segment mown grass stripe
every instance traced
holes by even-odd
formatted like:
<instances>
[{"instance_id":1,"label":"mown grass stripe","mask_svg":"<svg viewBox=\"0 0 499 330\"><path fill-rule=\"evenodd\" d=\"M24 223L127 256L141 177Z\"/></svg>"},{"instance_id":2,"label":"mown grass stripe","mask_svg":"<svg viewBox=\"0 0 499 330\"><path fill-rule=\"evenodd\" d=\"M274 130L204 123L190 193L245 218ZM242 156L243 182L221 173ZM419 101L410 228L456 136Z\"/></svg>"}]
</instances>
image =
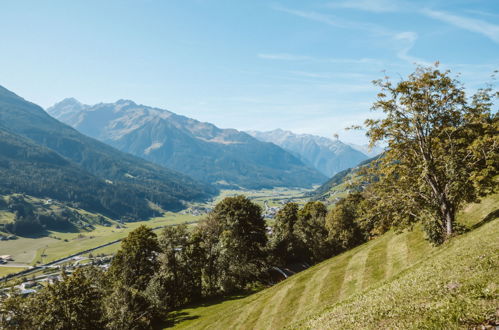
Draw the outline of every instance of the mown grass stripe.
<instances>
[{"instance_id":1,"label":"mown grass stripe","mask_svg":"<svg viewBox=\"0 0 499 330\"><path fill-rule=\"evenodd\" d=\"M388 243L387 251L386 272L386 278L390 278L408 266L408 248L407 244L408 236L406 232L398 234L394 234Z\"/></svg>"},{"instance_id":2,"label":"mown grass stripe","mask_svg":"<svg viewBox=\"0 0 499 330\"><path fill-rule=\"evenodd\" d=\"M301 317L308 306L317 304L319 298L320 293L326 278L331 271L333 267L326 263L318 266L317 271L311 276L307 284L305 289L301 295L298 302L296 310L293 314L292 317L293 320L297 319Z\"/></svg>"},{"instance_id":3,"label":"mown grass stripe","mask_svg":"<svg viewBox=\"0 0 499 330\"><path fill-rule=\"evenodd\" d=\"M330 270L324 280L320 287L319 293L316 297L312 300L322 305L336 302L340 296L342 284L343 284L346 270L354 254L352 253L346 253L348 254L341 255L337 261L337 262L330 266ZM315 306L312 308L315 309Z\"/></svg>"},{"instance_id":4,"label":"mown grass stripe","mask_svg":"<svg viewBox=\"0 0 499 330\"><path fill-rule=\"evenodd\" d=\"M364 289L384 279L385 279L387 259L387 250L389 238L385 236L377 240L376 244L373 245L368 254L367 258L365 262L365 268L363 274L362 285L358 287Z\"/></svg>"},{"instance_id":5,"label":"mown grass stripe","mask_svg":"<svg viewBox=\"0 0 499 330\"><path fill-rule=\"evenodd\" d=\"M266 323L270 326L269 328L273 329L277 328L280 324L284 324L288 322L292 318L293 314L296 310L300 295L301 295L309 281L310 277L305 275L309 275L302 273L291 277L293 280L293 285L287 290L286 294L278 307L277 312L270 316L270 322Z\"/></svg>"},{"instance_id":6,"label":"mown grass stripe","mask_svg":"<svg viewBox=\"0 0 499 330\"><path fill-rule=\"evenodd\" d=\"M246 324L245 323L245 328L251 329L252 328L258 329L262 329L269 325L270 321L272 317L278 310L289 289L295 284L293 281L286 281L277 291L272 292L271 299L269 299L267 304L260 304L260 308L256 309L253 313L250 314ZM265 311L264 316L266 317L261 317L263 311Z\"/></svg>"},{"instance_id":7,"label":"mown grass stripe","mask_svg":"<svg viewBox=\"0 0 499 330\"><path fill-rule=\"evenodd\" d=\"M340 292L339 299L343 299L349 296L354 293L362 287L363 276L364 274L367 258L370 251L374 244L369 244L363 249L357 250L350 260L346 268L341 287Z\"/></svg>"}]
</instances>

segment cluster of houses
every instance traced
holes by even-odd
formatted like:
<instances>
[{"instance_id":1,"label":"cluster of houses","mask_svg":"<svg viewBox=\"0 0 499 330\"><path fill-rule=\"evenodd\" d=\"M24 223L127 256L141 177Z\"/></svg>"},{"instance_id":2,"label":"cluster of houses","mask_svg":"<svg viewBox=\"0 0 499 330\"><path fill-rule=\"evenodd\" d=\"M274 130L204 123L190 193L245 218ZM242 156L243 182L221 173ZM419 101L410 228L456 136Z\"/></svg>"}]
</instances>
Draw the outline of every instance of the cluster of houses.
<instances>
[{"instance_id":1,"label":"cluster of houses","mask_svg":"<svg viewBox=\"0 0 499 330\"><path fill-rule=\"evenodd\" d=\"M47 274L43 274L32 278L12 287L8 287L0 290L0 299L9 297L12 294L13 290L18 294L25 297L35 293L39 290L50 284L54 284L60 281L62 281L61 270L64 269L63 271L70 274L77 268L93 265L105 270L109 268L112 257L110 256L87 258L79 256L75 256L63 265L53 265L47 268L53 269L54 271ZM0 256L1 257L10 257L8 256Z\"/></svg>"},{"instance_id":2,"label":"cluster of houses","mask_svg":"<svg viewBox=\"0 0 499 330\"><path fill-rule=\"evenodd\" d=\"M275 206L271 207L270 205L269 207L268 201L264 201L264 210L263 214L264 218L271 219L275 218L276 214L278 213L281 208L282 207Z\"/></svg>"},{"instance_id":3,"label":"cluster of houses","mask_svg":"<svg viewBox=\"0 0 499 330\"><path fill-rule=\"evenodd\" d=\"M193 206L179 213L183 214L187 214L197 216L199 216L210 213L212 210L212 208L200 206Z\"/></svg>"},{"instance_id":4,"label":"cluster of houses","mask_svg":"<svg viewBox=\"0 0 499 330\"><path fill-rule=\"evenodd\" d=\"M9 262L10 261L14 261L14 259L9 255L0 255L0 264L5 264Z\"/></svg>"}]
</instances>

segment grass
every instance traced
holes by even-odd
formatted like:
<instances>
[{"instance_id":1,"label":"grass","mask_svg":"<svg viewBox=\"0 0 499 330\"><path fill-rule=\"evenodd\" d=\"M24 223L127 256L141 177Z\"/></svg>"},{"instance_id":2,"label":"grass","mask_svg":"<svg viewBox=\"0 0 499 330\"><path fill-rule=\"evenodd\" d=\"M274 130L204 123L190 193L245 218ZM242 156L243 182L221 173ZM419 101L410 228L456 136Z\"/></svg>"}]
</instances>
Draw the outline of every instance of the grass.
<instances>
[{"instance_id":1,"label":"grass","mask_svg":"<svg viewBox=\"0 0 499 330\"><path fill-rule=\"evenodd\" d=\"M23 270L26 268L18 267L0 267L0 277L2 277L9 274L18 272Z\"/></svg>"},{"instance_id":2,"label":"grass","mask_svg":"<svg viewBox=\"0 0 499 330\"><path fill-rule=\"evenodd\" d=\"M274 286L251 295L210 304L191 306L178 311L175 327L191 329L269 329L289 327L318 329L369 328L458 328L483 323L498 306L499 241L499 220L492 220L474 230L455 239L441 247L434 248L424 240L424 234L418 229L398 234L390 232L381 237L340 255L325 261ZM468 206L458 218L469 226L475 225L498 208L498 195L484 199L481 204Z\"/></svg>"},{"instance_id":3,"label":"grass","mask_svg":"<svg viewBox=\"0 0 499 330\"><path fill-rule=\"evenodd\" d=\"M4 210L0 210L0 224L5 224L13 222L15 218L15 214L11 212Z\"/></svg>"},{"instance_id":4,"label":"grass","mask_svg":"<svg viewBox=\"0 0 499 330\"><path fill-rule=\"evenodd\" d=\"M354 329L360 328L374 329L385 328L394 329L403 328L426 329L456 329L477 327L497 318L496 311L499 306L499 244L497 238L499 233L499 222L496 220L454 240L438 250L436 255L412 268L392 280L379 285L338 304L330 306L313 316L289 327L314 329L323 328Z\"/></svg>"}]
</instances>

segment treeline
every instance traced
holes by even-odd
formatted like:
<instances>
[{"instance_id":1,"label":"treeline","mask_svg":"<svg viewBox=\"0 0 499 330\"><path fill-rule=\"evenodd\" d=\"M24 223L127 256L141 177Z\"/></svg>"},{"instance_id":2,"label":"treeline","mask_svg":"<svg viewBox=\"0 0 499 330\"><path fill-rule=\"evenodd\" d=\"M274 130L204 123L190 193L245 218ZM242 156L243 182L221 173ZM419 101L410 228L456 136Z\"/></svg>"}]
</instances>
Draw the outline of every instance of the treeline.
<instances>
[{"instance_id":1,"label":"treeline","mask_svg":"<svg viewBox=\"0 0 499 330\"><path fill-rule=\"evenodd\" d=\"M211 297L222 296L267 285L271 282L269 270L274 266L284 266L297 262L316 263L361 243L367 238L362 231L362 227L356 224L350 209L355 207L356 199L344 199L333 212L328 212L321 202L309 202L301 209L294 203L288 204L279 211L271 230L266 226L260 207L243 196L224 198L200 225L190 228L185 225L166 227L158 236L149 228L142 226L130 233L113 259L109 270L104 273L91 267L79 270L70 276L66 276L63 282L55 284L28 298L13 297L4 301L2 321L7 328L26 329L30 328L131 329L143 329L151 327L157 320L166 320L169 312L179 307Z\"/></svg>"}]
</instances>

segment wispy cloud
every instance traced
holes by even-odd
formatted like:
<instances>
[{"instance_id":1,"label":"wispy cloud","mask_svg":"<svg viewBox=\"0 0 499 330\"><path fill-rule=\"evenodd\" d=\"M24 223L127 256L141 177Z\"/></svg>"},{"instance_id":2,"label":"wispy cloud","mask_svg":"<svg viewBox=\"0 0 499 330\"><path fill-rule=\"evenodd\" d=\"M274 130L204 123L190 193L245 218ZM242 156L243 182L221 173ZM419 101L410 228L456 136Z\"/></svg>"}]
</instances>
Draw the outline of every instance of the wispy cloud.
<instances>
[{"instance_id":1,"label":"wispy cloud","mask_svg":"<svg viewBox=\"0 0 499 330\"><path fill-rule=\"evenodd\" d=\"M309 56L296 55L292 54L284 53L260 53L262 54L258 54L258 57L262 59L274 60L293 61L309 61L314 60L314 58Z\"/></svg>"},{"instance_id":2,"label":"wispy cloud","mask_svg":"<svg viewBox=\"0 0 499 330\"><path fill-rule=\"evenodd\" d=\"M413 48L418 37L417 33L413 32L402 32L395 35L394 38L402 43L402 47L397 53L397 57L412 64L419 64L428 66L432 64L419 58L413 56L408 53Z\"/></svg>"},{"instance_id":3,"label":"wispy cloud","mask_svg":"<svg viewBox=\"0 0 499 330\"><path fill-rule=\"evenodd\" d=\"M293 54L285 53L261 53L256 56L262 59L272 60L293 61L302 61L315 62L326 63L349 64L382 64L382 62L371 58L350 59L344 58L324 58Z\"/></svg>"},{"instance_id":4,"label":"wispy cloud","mask_svg":"<svg viewBox=\"0 0 499 330\"><path fill-rule=\"evenodd\" d=\"M346 1L340 1L328 3L327 6L331 8L343 8L360 10L372 12L376 13L395 12L401 10L401 6L399 2L391 0L350 0Z\"/></svg>"},{"instance_id":5,"label":"wispy cloud","mask_svg":"<svg viewBox=\"0 0 499 330\"><path fill-rule=\"evenodd\" d=\"M420 11L425 15L435 19L440 20L447 23L463 29L481 34L489 38L495 42L499 43L499 26L482 20L460 16L441 11L427 9Z\"/></svg>"},{"instance_id":6,"label":"wispy cloud","mask_svg":"<svg viewBox=\"0 0 499 330\"><path fill-rule=\"evenodd\" d=\"M337 17L330 15L323 14L315 11L307 11L291 9L280 6L273 6L274 9L283 12L299 17L314 21L323 23L334 27L348 29L360 30L371 33L382 35L387 35L391 34L390 31L379 25L364 22L360 22L351 20L347 20Z\"/></svg>"},{"instance_id":7,"label":"wispy cloud","mask_svg":"<svg viewBox=\"0 0 499 330\"><path fill-rule=\"evenodd\" d=\"M411 64L417 63L418 64L428 65L429 63L416 57L410 55L409 52L414 46L418 37L417 33L408 31L404 32L395 31L388 29L376 24L341 19L330 15L327 15L313 11L305 11L286 8L279 6L274 6L274 9L296 16L310 20L323 23L332 26L346 29L361 30L368 33L373 33L378 36L391 38L391 40L396 42L397 49L396 54L398 58ZM331 62L342 63L353 63L358 64L357 60L344 60L344 62L341 60L334 60ZM293 56L275 56L274 59L284 59L291 60ZM364 0L355 0L351 3L361 5ZM377 0L372 3L376 3L381 6L381 2ZM307 60L306 58L302 57L296 60ZM361 63L365 63L366 59L361 59ZM276 55L286 55L284 54L273 54ZM369 61L374 61L376 60L369 59Z\"/></svg>"}]
</instances>

